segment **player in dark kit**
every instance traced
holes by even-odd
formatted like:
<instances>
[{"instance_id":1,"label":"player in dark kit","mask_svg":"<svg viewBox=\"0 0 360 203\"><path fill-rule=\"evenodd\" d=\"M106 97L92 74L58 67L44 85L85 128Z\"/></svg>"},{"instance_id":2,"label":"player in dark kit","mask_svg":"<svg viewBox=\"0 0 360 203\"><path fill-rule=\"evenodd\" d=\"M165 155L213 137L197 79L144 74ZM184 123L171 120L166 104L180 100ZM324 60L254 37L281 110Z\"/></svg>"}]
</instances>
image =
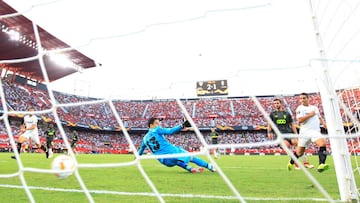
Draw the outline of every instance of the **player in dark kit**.
<instances>
[{"instance_id":1,"label":"player in dark kit","mask_svg":"<svg viewBox=\"0 0 360 203\"><path fill-rule=\"evenodd\" d=\"M75 150L76 144L77 143L79 139L78 134L76 130L73 130L72 140L71 145L71 149L72 149L75 154L76 152Z\"/></svg>"},{"instance_id":2,"label":"player in dark kit","mask_svg":"<svg viewBox=\"0 0 360 203\"><path fill-rule=\"evenodd\" d=\"M286 134L298 134L297 131L296 127L291 115L288 111L284 110L282 103L280 99L277 98L273 100L273 102L274 110L270 113L270 117L281 133ZM292 146L297 146L298 144L298 139L296 138L284 138L284 144L289 148ZM303 163L306 168L314 168L314 166L308 162L305 155L301 157L303 157ZM272 129L270 124L268 124L268 135L269 139L273 139L273 134ZM295 169L300 169L299 167L295 165Z\"/></svg>"},{"instance_id":3,"label":"player in dark kit","mask_svg":"<svg viewBox=\"0 0 360 203\"><path fill-rule=\"evenodd\" d=\"M210 139L211 137L211 142L213 145L217 145L218 143L219 136L218 133L217 133L215 128L211 128ZM219 153L217 148L213 148L211 151L211 152L214 156L215 158L219 158Z\"/></svg>"},{"instance_id":4,"label":"player in dark kit","mask_svg":"<svg viewBox=\"0 0 360 203\"><path fill-rule=\"evenodd\" d=\"M51 122L48 126L48 129L44 132L46 139L46 143L47 149L46 149L48 153L46 154L48 155L47 158L51 158L53 155L52 149L53 147L53 141L56 134L56 131L53 124Z\"/></svg>"}]
</instances>

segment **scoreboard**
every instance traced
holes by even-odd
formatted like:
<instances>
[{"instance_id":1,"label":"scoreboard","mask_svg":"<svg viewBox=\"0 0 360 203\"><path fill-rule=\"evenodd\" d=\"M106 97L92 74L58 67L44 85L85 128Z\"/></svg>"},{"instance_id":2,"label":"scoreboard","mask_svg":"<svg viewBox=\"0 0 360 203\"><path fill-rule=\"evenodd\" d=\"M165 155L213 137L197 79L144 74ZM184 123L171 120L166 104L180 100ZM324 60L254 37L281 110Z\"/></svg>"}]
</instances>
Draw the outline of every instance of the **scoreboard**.
<instances>
[{"instance_id":1,"label":"scoreboard","mask_svg":"<svg viewBox=\"0 0 360 203\"><path fill-rule=\"evenodd\" d=\"M196 88L197 96L211 96L224 95L228 95L228 87L227 80L212 80L208 81L200 81L196 83Z\"/></svg>"}]
</instances>

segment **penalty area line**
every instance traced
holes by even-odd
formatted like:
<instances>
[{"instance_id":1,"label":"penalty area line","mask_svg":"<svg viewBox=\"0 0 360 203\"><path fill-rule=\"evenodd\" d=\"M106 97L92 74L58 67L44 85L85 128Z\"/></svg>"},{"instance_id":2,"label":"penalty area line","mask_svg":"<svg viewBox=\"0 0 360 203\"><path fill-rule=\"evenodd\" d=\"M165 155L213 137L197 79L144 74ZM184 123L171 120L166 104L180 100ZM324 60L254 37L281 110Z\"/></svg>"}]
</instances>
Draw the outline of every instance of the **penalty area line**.
<instances>
[{"instance_id":1,"label":"penalty area line","mask_svg":"<svg viewBox=\"0 0 360 203\"><path fill-rule=\"evenodd\" d=\"M237 197L233 196L221 196L209 195L187 194L170 194L162 193L164 194L159 194L163 197L175 197L190 198L213 199L226 199L230 200L234 199L238 199ZM246 197L242 197L247 200L268 201L296 201L294 200L301 201L327 201L327 199L321 198L268 198ZM141 196L156 196L156 194L148 192L122 192L118 191L96 190L87 190L91 193L96 194L109 194L118 195ZM67 192L82 193L85 191L78 189L72 189L58 188L42 187L28 186L29 189L36 190L43 190L52 191ZM22 189L25 187L18 185L17 185L0 184L0 187L7 188L11 188ZM334 201L337 202L342 202L340 201Z\"/></svg>"}]
</instances>

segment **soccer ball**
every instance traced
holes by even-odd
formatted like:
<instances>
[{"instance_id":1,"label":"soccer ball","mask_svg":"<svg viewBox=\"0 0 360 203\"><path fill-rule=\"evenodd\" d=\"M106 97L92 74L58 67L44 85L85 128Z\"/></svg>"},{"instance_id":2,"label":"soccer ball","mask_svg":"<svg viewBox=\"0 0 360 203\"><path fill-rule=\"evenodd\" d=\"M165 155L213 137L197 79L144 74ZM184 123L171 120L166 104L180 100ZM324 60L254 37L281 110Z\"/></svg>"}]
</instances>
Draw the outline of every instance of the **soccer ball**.
<instances>
[{"instance_id":1,"label":"soccer ball","mask_svg":"<svg viewBox=\"0 0 360 203\"><path fill-rule=\"evenodd\" d=\"M66 178L71 175L72 175L74 168L75 170L76 164L75 166L75 161L72 157L66 155L62 155L58 156L53 160L51 165L51 169L59 171L62 171L54 173L55 176L62 179Z\"/></svg>"}]
</instances>

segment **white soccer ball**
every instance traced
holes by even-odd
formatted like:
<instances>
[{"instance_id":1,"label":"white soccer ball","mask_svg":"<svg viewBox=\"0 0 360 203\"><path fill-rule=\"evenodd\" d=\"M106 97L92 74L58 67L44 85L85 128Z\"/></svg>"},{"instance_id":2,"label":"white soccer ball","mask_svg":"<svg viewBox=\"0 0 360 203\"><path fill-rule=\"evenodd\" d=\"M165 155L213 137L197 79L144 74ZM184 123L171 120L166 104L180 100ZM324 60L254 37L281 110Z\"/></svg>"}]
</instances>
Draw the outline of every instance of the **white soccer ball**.
<instances>
[{"instance_id":1,"label":"white soccer ball","mask_svg":"<svg viewBox=\"0 0 360 203\"><path fill-rule=\"evenodd\" d=\"M53 160L51 165L51 169L56 170L61 172L55 172L54 175L62 179L66 178L72 174L76 166L75 161L72 157L65 155L62 155L58 156Z\"/></svg>"}]
</instances>

